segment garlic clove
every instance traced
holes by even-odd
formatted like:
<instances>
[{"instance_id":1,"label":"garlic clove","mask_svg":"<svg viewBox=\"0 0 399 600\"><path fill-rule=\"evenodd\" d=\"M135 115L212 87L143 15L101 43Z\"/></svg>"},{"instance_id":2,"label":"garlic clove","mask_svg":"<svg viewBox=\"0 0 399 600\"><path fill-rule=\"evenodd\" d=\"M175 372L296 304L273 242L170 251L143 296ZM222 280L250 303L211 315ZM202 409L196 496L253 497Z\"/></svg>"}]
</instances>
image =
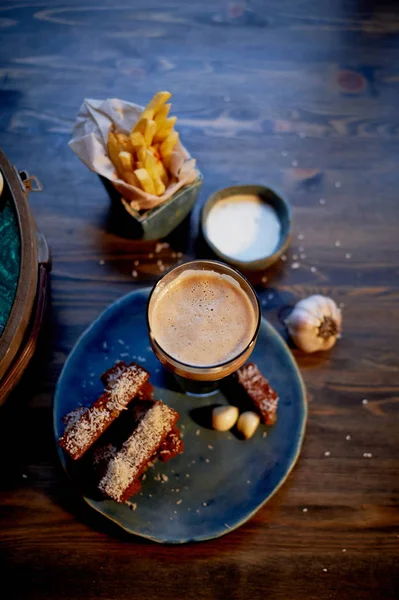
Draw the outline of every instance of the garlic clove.
<instances>
[{"instance_id":1,"label":"garlic clove","mask_svg":"<svg viewBox=\"0 0 399 600\"><path fill-rule=\"evenodd\" d=\"M213 409L212 414L212 426L215 430L222 431L226 431L232 428L236 422L239 414L239 409L235 406L218 406Z\"/></svg>"},{"instance_id":2,"label":"garlic clove","mask_svg":"<svg viewBox=\"0 0 399 600\"><path fill-rule=\"evenodd\" d=\"M237 429L240 434L246 439L250 439L254 434L260 423L260 418L258 414L254 412L250 411L246 411L241 414L238 420L237 425Z\"/></svg>"}]
</instances>

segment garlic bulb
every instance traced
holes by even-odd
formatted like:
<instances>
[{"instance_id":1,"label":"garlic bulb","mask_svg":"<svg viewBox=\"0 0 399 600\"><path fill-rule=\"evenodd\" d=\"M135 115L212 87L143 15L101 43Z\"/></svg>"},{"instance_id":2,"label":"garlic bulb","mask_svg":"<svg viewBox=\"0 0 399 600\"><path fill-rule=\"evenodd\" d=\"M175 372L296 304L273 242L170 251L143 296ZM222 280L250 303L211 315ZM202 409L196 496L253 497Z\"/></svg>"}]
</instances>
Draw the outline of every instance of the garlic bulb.
<instances>
[{"instance_id":1,"label":"garlic bulb","mask_svg":"<svg viewBox=\"0 0 399 600\"><path fill-rule=\"evenodd\" d=\"M291 336L296 345L302 350L309 353L320 351L327 350L333 347L336 341L340 336L342 321L342 316L341 311L336 304L331 298L320 295L313 295L298 302L289 316L286 321L286 325Z\"/></svg>"}]
</instances>

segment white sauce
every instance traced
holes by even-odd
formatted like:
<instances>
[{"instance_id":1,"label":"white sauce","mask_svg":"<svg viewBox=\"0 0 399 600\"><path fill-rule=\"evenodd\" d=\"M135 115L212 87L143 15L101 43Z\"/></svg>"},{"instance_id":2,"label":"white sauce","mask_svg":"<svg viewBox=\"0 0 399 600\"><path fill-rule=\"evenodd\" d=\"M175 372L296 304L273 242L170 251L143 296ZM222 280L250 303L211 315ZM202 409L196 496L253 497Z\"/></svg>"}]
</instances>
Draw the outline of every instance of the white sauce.
<instances>
[{"instance_id":1,"label":"white sauce","mask_svg":"<svg viewBox=\"0 0 399 600\"><path fill-rule=\"evenodd\" d=\"M255 195L235 195L219 201L211 209L208 215L206 225L206 231L209 239L223 254L242 261L251 261L270 256L277 248L281 232L281 223L274 209Z\"/></svg>"}]
</instances>

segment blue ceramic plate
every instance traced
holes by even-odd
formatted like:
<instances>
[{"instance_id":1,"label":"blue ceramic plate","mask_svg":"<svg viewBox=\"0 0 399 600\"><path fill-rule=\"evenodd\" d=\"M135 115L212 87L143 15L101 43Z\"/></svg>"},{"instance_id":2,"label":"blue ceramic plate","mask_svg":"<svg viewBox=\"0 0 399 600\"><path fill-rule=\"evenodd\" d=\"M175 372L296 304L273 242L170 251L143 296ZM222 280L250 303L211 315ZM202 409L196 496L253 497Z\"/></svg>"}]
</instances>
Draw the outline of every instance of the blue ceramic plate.
<instances>
[{"instance_id":1,"label":"blue ceramic plate","mask_svg":"<svg viewBox=\"0 0 399 600\"><path fill-rule=\"evenodd\" d=\"M63 430L62 417L80 403L90 404L103 392L99 376L118 360L136 360L150 371L157 396L179 412L181 416L179 423L184 437L185 449L183 454L164 464L158 462L148 471L140 493L131 498L132 506L85 495L88 504L129 532L162 543L181 543L207 540L221 536L242 525L271 497L286 479L298 457L304 433L307 412L304 386L299 372L287 346L271 325L262 319L259 337L251 359L256 363L280 395L277 423L272 427L260 426L252 439L245 441L238 439L233 432L217 432L205 426L212 405L229 403L234 400L231 389L203 398L188 396L176 390L174 380L160 365L149 346L146 322L146 304L150 289L130 293L111 305L89 328L80 338L65 364L57 386L54 403L54 433L57 440ZM73 479L66 456L59 447L60 460Z\"/></svg>"}]
</instances>

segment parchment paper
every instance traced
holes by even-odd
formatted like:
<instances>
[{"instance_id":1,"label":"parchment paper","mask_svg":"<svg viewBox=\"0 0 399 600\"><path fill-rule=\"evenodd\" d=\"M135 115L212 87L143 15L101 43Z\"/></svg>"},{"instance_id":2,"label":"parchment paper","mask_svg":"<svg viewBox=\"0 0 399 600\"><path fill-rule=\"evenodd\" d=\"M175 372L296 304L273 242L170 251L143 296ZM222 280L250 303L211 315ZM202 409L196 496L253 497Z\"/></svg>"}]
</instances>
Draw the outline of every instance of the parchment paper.
<instances>
[{"instance_id":1,"label":"parchment paper","mask_svg":"<svg viewBox=\"0 0 399 600\"><path fill-rule=\"evenodd\" d=\"M124 199L129 202L132 208L136 210L145 210L153 208L169 199L177 190L186 185L193 183L198 177L198 172L195 167L195 161L179 141L176 146L172 155L170 170L172 176L168 186L162 196L157 196L146 193L142 189L128 184L119 178L107 152L108 133L111 126L115 125L120 131L128 134L138 119L144 107L114 98L105 100L85 99L79 111L69 145L75 153L89 169L108 179L121 194Z\"/></svg>"}]
</instances>

